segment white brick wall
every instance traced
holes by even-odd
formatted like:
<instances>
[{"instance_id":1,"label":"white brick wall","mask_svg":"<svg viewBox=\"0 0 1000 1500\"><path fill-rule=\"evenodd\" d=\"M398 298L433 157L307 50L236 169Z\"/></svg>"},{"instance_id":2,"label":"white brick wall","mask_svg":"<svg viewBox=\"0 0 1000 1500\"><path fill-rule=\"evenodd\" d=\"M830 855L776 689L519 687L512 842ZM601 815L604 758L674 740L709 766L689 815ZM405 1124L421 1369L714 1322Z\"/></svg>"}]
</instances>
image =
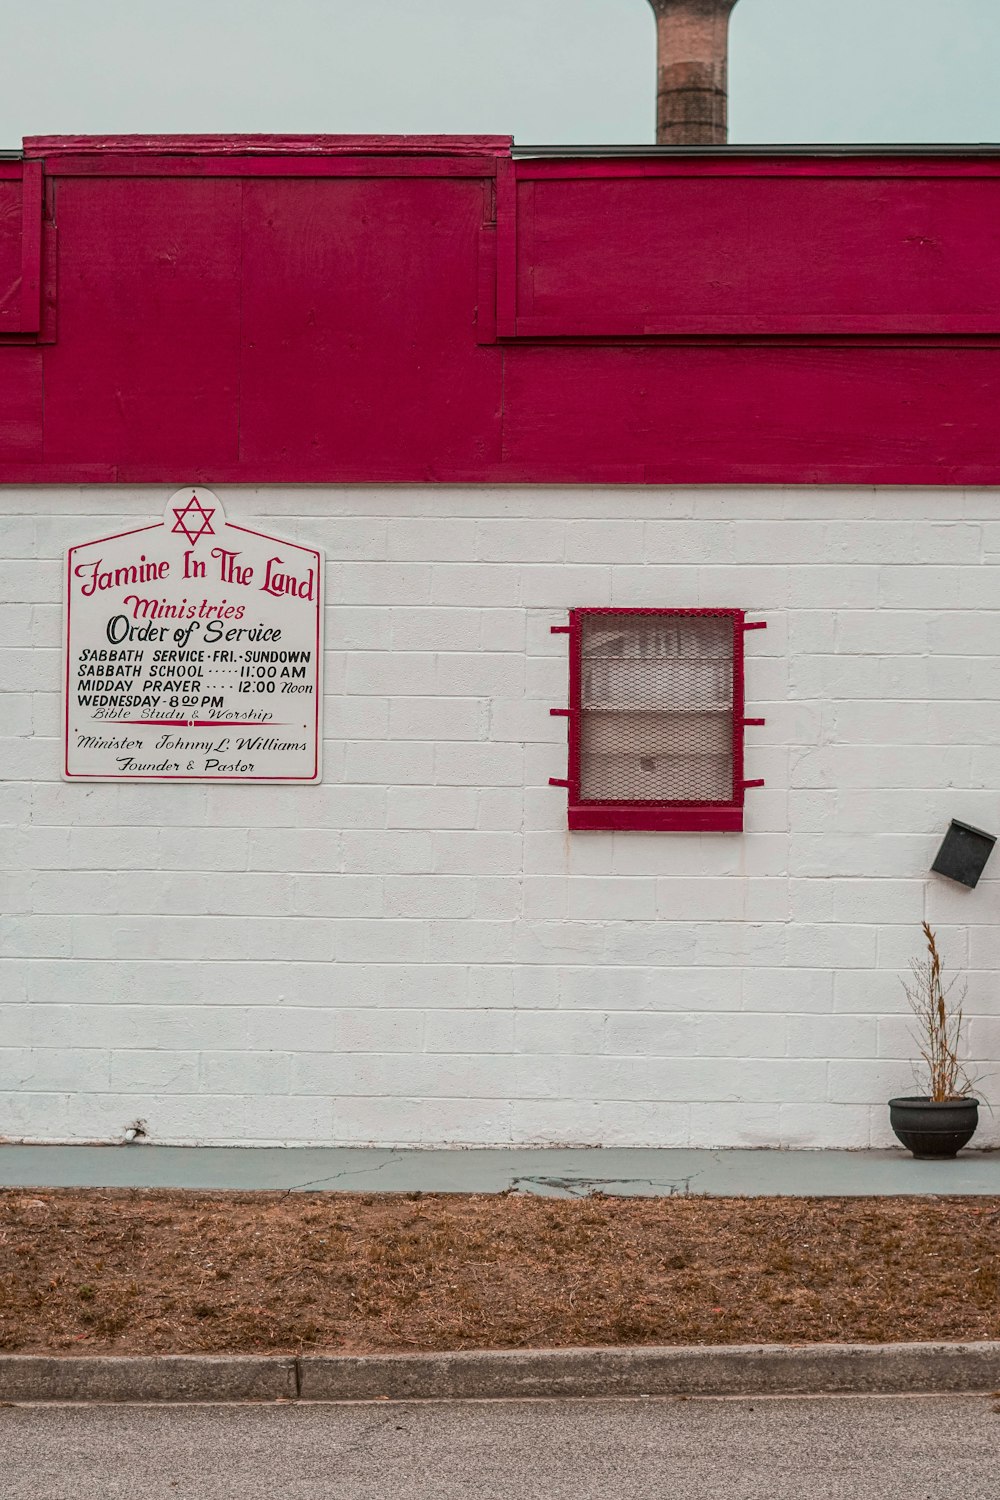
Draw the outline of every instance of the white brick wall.
<instances>
[{"instance_id":1,"label":"white brick wall","mask_svg":"<svg viewBox=\"0 0 1000 1500\"><path fill-rule=\"evenodd\" d=\"M4 919L0 955L0 1135L38 1140L115 1139L139 1116L157 1141L857 1146L889 1144L885 1099L911 1087L910 1044L899 972L918 948L921 918L935 922L948 961L967 969L973 1070L1000 1102L999 865L973 894L926 875L951 815L1000 832L1000 505L988 491L423 489L226 490L228 512L325 546L329 562L325 783L317 788L66 785L59 780L60 554L66 545L160 512L164 490L0 490L4 543L0 590L0 851ZM744 606L769 622L746 638L748 706L768 724L748 731L747 774L768 784L748 794L746 834L567 834L564 793L546 784L565 770L564 725L547 708L565 701L565 638L549 634L572 604ZM1000 1116L984 1115L980 1144L1000 1141Z\"/></svg>"}]
</instances>

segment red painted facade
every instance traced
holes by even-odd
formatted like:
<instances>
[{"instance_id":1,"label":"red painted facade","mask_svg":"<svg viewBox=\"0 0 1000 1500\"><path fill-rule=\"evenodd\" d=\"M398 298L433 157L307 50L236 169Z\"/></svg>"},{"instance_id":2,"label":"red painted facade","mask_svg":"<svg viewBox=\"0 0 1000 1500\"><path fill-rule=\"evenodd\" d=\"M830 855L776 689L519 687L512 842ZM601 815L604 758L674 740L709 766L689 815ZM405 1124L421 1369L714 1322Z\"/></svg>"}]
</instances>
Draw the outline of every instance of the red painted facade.
<instances>
[{"instance_id":1,"label":"red painted facade","mask_svg":"<svg viewBox=\"0 0 1000 1500\"><path fill-rule=\"evenodd\" d=\"M23 160L0 160L0 482L514 482L994 484L1000 482L1000 154L859 156L718 154L515 159L505 138L38 138L26 141Z\"/></svg>"}]
</instances>

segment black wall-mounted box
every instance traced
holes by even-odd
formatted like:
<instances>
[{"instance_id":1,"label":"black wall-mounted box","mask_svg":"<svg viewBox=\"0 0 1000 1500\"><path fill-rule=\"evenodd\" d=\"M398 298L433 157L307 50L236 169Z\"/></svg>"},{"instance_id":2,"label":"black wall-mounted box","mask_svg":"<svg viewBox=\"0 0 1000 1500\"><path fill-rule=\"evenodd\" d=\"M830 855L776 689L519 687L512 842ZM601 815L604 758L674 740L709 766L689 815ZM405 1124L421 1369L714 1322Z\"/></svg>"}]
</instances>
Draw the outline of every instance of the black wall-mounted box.
<instances>
[{"instance_id":1,"label":"black wall-mounted box","mask_svg":"<svg viewBox=\"0 0 1000 1500\"><path fill-rule=\"evenodd\" d=\"M932 870L970 888L976 887L996 842L997 837L953 819L932 865Z\"/></svg>"}]
</instances>

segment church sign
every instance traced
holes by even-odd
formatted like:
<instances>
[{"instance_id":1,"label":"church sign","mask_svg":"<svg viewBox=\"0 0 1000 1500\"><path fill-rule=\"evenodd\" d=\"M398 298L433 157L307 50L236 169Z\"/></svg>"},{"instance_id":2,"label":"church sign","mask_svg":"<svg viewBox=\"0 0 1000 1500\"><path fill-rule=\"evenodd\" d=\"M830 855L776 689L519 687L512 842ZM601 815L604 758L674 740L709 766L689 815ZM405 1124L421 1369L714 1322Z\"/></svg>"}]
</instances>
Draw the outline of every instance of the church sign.
<instances>
[{"instance_id":1,"label":"church sign","mask_svg":"<svg viewBox=\"0 0 1000 1500\"><path fill-rule=\"evenodd\" d=\"M64 714L65 738L63 773L67 779L88 780L306 783L320 780L323 559L320 550L227 521L220 500L208 490L189 487L169 499L162 520L68 548L66 570Z\"/></svg>"}]
</instances>

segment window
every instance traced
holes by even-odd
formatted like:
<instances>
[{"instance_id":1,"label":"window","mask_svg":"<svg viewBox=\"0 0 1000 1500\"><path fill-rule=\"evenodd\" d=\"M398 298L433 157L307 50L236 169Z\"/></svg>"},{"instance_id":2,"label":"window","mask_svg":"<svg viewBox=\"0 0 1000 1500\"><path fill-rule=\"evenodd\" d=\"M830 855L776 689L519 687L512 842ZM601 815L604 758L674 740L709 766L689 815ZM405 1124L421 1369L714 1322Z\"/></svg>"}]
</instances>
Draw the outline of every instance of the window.
<instances>
[{"instance_id":1,"label":"window","mask_svg":"<svg viewBox=\"0 0 1000 1500\"><path fill-rule=\"evenodd\" d=\"M763 784L743 777L743 726L764 721L744 719L743 632L763 626L763 622L746 623L740 610L581 609L570 612L570 624L553 629L569 635L569 708L551 710L568 718L569 776L551 783L567 787L569 828L742 831L745 788Z\"/></svg>"}]
</instances>

